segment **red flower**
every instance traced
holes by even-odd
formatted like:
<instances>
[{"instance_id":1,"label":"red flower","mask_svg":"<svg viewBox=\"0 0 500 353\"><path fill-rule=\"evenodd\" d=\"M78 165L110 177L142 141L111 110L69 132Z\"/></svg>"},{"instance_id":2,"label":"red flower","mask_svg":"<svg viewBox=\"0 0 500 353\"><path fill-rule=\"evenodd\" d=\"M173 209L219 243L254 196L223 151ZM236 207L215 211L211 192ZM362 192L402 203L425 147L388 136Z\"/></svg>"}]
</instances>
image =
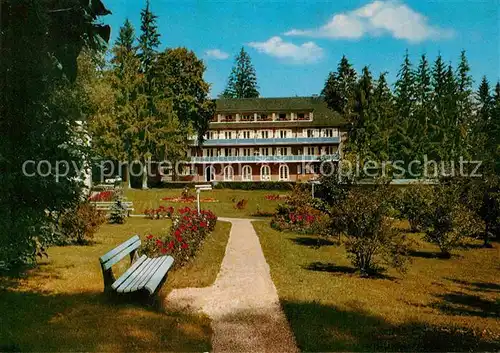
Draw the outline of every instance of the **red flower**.
<instances>
[{"instance_id":1,"label":"red flower","mask_svg":"<svg viewBox=\"0 0 500 353\"><path fill-rule=\"evenodd\" d=\"M151 240L153 237L152 233L151 235L150 233L146 238L149 240Z\"/></svg>"},{"instance_id":2,"label":"red flower","mask_svg":"<svg viewBox=\"0 0 500 353\"><path fill-rule=\"evenodd\" d=\"M203 221L201 222L200 223L200 227L205 228L207 227L207 223Z\"/></svg>"},{"instance_id":3,"label":"red flower","mask_svg":"<svg viewBox=\"0 0 500 353\"><path fill-rule=\"evenodd\" d=\"M189 247L187 243L182 243L181 248L183 249L187 249Z\"/></svg>"},{"instance_id":4,"label":"red flower","mask_svg":"<svg viewBox=\"0 0 500 353\"><path fill-rule=\"evenodd\" d=\"M157 241L156 239L156 245L159 247L163 246L163 242L162 241L158 239Z\"/></svg>"},{"instance_id":5,"label":"red flower","mask_svg":"<svg viewBox=\"0 0 500 353\"><path fill-rule=\"evenodd\" d=\"M183 240L183 239L181 235L177 235L179 236L176 236L176 238L178 242L182 242Z\"/></svg>"},{"instance_id":6,"label":"red flower","mask_svg":"<svg viewBox=\"0 0 500 353\"><path fill-rule=\"evenodd\" d=\"M178 228L176 231L175 229L175 233L174 233L176 237L180 236L181 232Z\"/></svg>"},{"instance_id":7,"label":"red flower","mask_svg":"<svg viewBox=\"0 0 500 353\"><path fill-rule=\"evenodd\" d=\"M175 245L174 241L173 240L169 242L168 245L168 249L173 249Z\"/></svg>"},{"instance_id":8,"label":"red flower","mask_svg":"<svg viewBox=\"0 0 500 353\"><path fill-rule=\"evenodd\" d=\"M165 254L165 252L166 254L168 250L165 248L161 248L161 253Z\"/></svg>"}]
</instances>

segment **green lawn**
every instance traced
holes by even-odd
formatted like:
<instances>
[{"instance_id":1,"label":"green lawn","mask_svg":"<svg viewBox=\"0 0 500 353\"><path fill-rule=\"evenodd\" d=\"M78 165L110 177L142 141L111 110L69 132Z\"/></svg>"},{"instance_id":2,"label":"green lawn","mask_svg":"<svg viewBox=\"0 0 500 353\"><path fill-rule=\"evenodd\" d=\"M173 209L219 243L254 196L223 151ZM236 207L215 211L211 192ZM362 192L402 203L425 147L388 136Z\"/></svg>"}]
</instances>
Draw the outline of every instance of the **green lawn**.
<instances>
[{"instance_id":1,"label":"green lawn","mask_svg":"<svg viewBox=\"0 0 500 353\"><path fill-rule=\"evenodd\" d=\"M357 276L346 259L344 250L333 242L324 241L319 249L314 248L318 238L274 231L263 221L254 224L271 270L271 274L278 291L282 306L294 332L300 349L307 351L498 351L500 347L500 296L499 271L500 245L495 243L495 249L478 248L479 242L471 244L467 249L457 251L457 256L449 260L434 259L433 254L437 249L421 240L418 235L414 235L415 243L412 254L413 262L405 276L389 270L386 278L364 279Z\"/></svg>"},{"instance_id":2,"label":"green lawn","mask_svg":"<svg viewBox=\"0 0 500 353\"><path fill-rule=\"evenodd\" d=\"M219 217L234 217L238 218L247 217L252 217L255 212L259 210L270 212L274 212L280 201L275 200L271 201L265 199L265 195L276 194L285 195L290 191L245 190L215 189L211 191L203 191L200 198L215 198L219 202L211 203L202 203L201 208L211 210ZM168 206L172 206L176 208L185 206L196 207L196 202L189 204L160 201L165 197L177 197L181 195L182 189L152 189L148 190L132 189L125 189L125 195L129 201L132 201L135 209L135 213L142 214L145 209L156 208L161 205ZM243 199L248 200L246 208L241 210L235 208L236 203ZM194 191L192 195L196 196Z\"/></svg>"},{"instance_id":3,"label":"green lawn","mask_svg":"<svg viewBox=\"0 0 500 353\"><path fill-rule=\"evenodd\" d=\"M103 294L103 282L98 258L134 234L144 236L150 233L158 234L169 225L169 221L129 218L125 225L103 225L96 235L95 244L88 246L77 246L55 247L49 249L49 258L41 261L38 267L29 271L21 278L0 278L0 351L12 350L21 351L210 351L211 331L209 318L202 315L190 315L180 312L166 312L162 309L141 301L109 297ZM218 222L216 229L209 237L192 263L170 275L160 294L161 299L172 289L187 286L208 286L214 281L219 269L229 235L230 223ZM125 259L118 266L117 272L123 271L129 260Z\"/></svg>"}]
</instances>

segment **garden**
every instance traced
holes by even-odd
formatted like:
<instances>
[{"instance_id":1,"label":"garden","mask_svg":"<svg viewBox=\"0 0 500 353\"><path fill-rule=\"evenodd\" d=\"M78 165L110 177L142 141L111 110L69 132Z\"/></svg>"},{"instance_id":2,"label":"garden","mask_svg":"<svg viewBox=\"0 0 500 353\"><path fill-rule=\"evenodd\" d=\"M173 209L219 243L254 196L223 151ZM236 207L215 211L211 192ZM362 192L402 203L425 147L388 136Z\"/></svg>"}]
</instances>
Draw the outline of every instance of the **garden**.
<instances>
[{"instance_id":1,"label":"garden","mask_svg":"<svg viewBox=\"0 0 500 353\"><path fill-rule=\"evenodd\" d=\"M116 351L144 350L165 351L207 351L211 349L212 330L208 316L177 311L164 305L165 298L172 289L188 287L208 287L214 282L219 270L229 235L230 223L216 221L217 217L210 211L203 211L199 214L188 207L175 208L169 216L161 219L152 219L145 217L123 219L121 223L115 223L88 203L84 203L73 213L68 212L62 218L58 243L51 247L43 254L36 267L18 272L13 271L7 276L0 277L1 314L0 351ZM168 273L168 278L157 296L150 298L142 296L111 296L103 294L103 280L98 258L134 234L138 234L142 242L141 252L153 256L168 254L175 258L174 268ZM114 268L116 274L122 274L129 265L129 257L119 262ZM81 237L69 236L68 231L78 233Z\"/></svg>"},{"instance_id":2,"label":"garden","mask_svg":"<svg viewBox=\"0 0 500 353\"><path fill-rule=\"evenodd\" d=\"M348 180L340 182L337 177L323 180L320 198L312 199L309 192L298 187L277 209L272 220L254 222L282 307L294 333L299 349L303 351L486 351L499 349L500 333L498 326L500 311L498 275L500 252L498 244L499 207L498 186L486 185L484 180L443 180L433 185L414 184L403 187L389 187L384 181L377 185L360 185Z\"/></svg>"}]
</instances>

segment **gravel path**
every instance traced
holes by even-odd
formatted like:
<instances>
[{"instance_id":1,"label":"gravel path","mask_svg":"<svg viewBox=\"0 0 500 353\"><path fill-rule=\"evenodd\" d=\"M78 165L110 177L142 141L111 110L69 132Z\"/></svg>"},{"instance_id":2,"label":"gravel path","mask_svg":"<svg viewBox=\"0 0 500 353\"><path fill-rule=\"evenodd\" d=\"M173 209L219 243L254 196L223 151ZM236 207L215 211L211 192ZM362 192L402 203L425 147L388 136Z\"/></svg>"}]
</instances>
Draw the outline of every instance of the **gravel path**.
<instances>
[{"instance_id":1,"label":"gravel path","mask_svg":"<svg viewBox=\"0 0 500 353\"><path fill-rule=\"evenodd\" d=\"M182 309L205 312L212 320L212 328L214 332L212 340L213 352L298 352L297 347L287 321L281 309L276 289L271 279L269 267L265 259L258 238L249 219L237 219L221 218L220 221L227 221L232 223L230 236L220 271L215 282L211 287L178 289L172 291L166 300L170 306L174 303Z\"/></svg>"}]
</instances>

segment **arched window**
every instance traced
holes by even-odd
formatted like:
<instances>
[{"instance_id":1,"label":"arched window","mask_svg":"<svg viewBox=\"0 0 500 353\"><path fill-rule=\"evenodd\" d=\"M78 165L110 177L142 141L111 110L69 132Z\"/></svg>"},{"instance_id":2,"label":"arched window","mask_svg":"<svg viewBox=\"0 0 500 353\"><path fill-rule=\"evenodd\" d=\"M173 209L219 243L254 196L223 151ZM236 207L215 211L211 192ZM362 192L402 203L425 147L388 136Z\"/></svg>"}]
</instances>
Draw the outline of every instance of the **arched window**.
<instances>
[{"instance_id":1,"label":"arched window","mask_svg":"<svg viewBox=\"0 0 500 353\"><path fill-rule=\"evenodd\" d=\"M234 171L233 167L229 165L224 168L224 181L233 181Z\"/></svg>"},{"instance_id":2,"label":"arched window","mask_svg":"<svg viewBox=\"0 0 500 353\"><path fill-rule=\"evenodd\" d=\"M267 181L271 180L271 171L269 166L267 165L263 165L260 170L261 178L262 181Z\"/></svg>"},{"instance_id":3,"label":"arched window","mask_svg":"<svg viewBox=\"0 0 500 353\"><path fill-rule=\"evenodd\" d=\"M252 169L250 165L245 165L242 169L242 180L245 181L251 181L252 179Z\"/></svg>"},{"instance_id":4,"label":"arched window","mask_svg":"<svg viewBox=\"0 0 500 353\"><path fill-rule=\"evenodd\" d=\"M289 178L289 167L286 165L280 165L279 170L279 179L282 180L288 180Z\"/></svg>"},{"instance_id":5,"label":"arched window","mask_svg":"<svg viewBox=\"0 0 500 353\"><path fill-rule=\"evenodd\" d=\"M210 182L215 180L215 168L212 166L207 166L205 169L205 180L206 182Z\"/></svg>"}]
</instances>

